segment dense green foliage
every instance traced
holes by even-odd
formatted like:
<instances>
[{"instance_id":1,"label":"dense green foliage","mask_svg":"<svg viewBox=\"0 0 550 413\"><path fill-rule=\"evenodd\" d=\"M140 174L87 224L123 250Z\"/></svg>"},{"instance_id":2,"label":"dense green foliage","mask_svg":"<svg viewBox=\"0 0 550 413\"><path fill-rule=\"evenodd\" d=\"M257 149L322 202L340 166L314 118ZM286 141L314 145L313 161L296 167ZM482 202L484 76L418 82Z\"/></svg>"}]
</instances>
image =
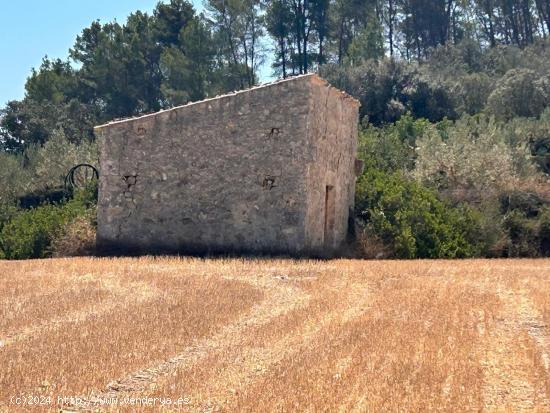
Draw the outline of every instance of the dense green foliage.
<instances>
[{"instance_id":1,"label":"dense green foliage","mask_svg":"<svg viewBox=\"0 0 550 413\"><path fill-rule=\"evenodd\" d=\"M514 189L502 194L500 198L500 211L504 215L503 222L503 226L508 234L507 247L509 256L550 256L550 206L548 200L533 192L528 192Z\"/></svg>"},{"instance_id":2,"label":"dense green foliage","mask_svg":"<svg viewBox=\"0 0 550 413\"><path fill-rule=\"evenodd\" d=\"M51 245L55 238L62 236L65 227L78 217L86 216L92 219L90 212L95 210L95 188L92 187L86 190L78 192L73 199L61 204L47 204L27 210L12 211L8 221L3 224L0 220L0 253L3 258L13 259L43 258L51 254Z\"/></svg>"},{"instance_id":3,"label":"dense green foliage","mask_svg":"<svg viewBox=\"0 0 550 413\"><path fill-rule=\"evenodd\" d=\"M464 116L455 122L445 120L435 124L406 115L393 124L382 127L369 126L361 131L359 151L366 167L357 184L356 214L363 223L363 236L378 239L381 245L371 243L368 247L375 251L365 251L367 256L386 255L401 257L519 256L545 256L549 254L548 221L550 206L550 186L544 163L536 155L533 137L540 136L537 132L546 130L550 125L547 111L538 119L517 118L510 122L499 121L485 115Z\"/></svg>"},{"instance_id":4,"label":"dense green foliage","mask_svg":"<svg viewBox=\"0 0 550 413\"><path fill-rule=\"evenodd\" d=\"M331 64L323 66L320 71L323 76L361 101L361 116L364 120L377 125L393 122L408 111L416 118L425 118L433 122L440 121L445 118L456 119L465 114L489 113L502 120L510 120L516 117L538 117L550 103L550 42L540 41L523 49L512 46L487 49L470 40L465 40L457 45L447 45L436 48L428 58L419 62L411 62L386 58L365 61L354 66Z\"/></svg>"},{"instance_id":5,"label":"dense green foliage","mask_svg":"<svg viewBox=\"0 0 550 413\"><path fill-rule=\"evenodd\" d=\"M316 71L361 102L360 156L365 162L365 171L358 181L356 211L365 256L404 257L532 256L550 255L550 5L545 0L446 0L204 0L205 11L199 14L187 0L166 0L158 3L152 14L135 11L123 23L94 21L79 34L66 60L44 58L42 65L29 74L23 100L7 102L0 112L0 257L33 257L51 254L51 244L60 228L76 217L73 233L90 232L89 223L77 201L67 201L61 187L66 171L79 162L98 163L92 126L114 119L150 112L257 84L266 61L270 62L274 76L284 77ZM57 244L70 245L70 237Z\"/></svg>"},{"instance_id":6,"label":"dense green foliage","mask_svg":"<svg viewBox=\"0 0 550 413\"><path fill-rule=\"evenodd\" d=\"M64 179L70 168L79 163L88 163L97 164L98 155L95 142L86 141L79 144L69 142L62 132L54 131L51 138L43 145L30 145L21 153L0 152L0 205L5 204L17 205L20 198L25 195L42 193L46 194L63 188Z\"/></svg>"},{"instance_id":7,"label":"dense green foliage","mask_svg":"<svg viewBox=\"0 0 550 413\"><path fill-rule=\"evenodd\" d=\"M47 249L51 243L54 236L70 219L75 217L78 212L72 208L57 206L52 204L48 204L37 208L20 212L12 218L10 222L4 226L0 238L3 252L6 258L13 259L40 258L46 257Z\"/></svg>"},{"instance_id":8,"label":"dense green foliage","mask_svg":"<svg viewBox=\"0 0 550 413\"><path fill-rule=\"evenodd\" d=\"M439 199L435 192L424 187L417 182L405 179L398 171L392 174L373 169L362 176L357 185L357 216L368 224L365 236L375 236L391 249L391 256L406 258L458 258L476 256L481 252L482 246L476 233L479 227L476 215L467 208L451 208Z\"/></svg>"}]
</instances>

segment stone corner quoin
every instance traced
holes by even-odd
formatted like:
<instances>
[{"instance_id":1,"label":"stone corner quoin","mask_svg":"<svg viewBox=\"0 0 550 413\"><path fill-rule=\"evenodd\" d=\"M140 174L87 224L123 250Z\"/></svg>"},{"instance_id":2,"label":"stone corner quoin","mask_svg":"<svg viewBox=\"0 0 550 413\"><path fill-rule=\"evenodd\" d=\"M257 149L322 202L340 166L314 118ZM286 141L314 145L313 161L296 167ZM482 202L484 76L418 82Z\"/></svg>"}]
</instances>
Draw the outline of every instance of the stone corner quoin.
<instances>
[{"instance_id":1,"label":"stone corner quoin","mask_svg":"<svg viewBox=\"0 0 550 413\"><path fill-rule=\"evenodd\" d=\"M233 253L305 256L330 256L336 254L346 240L354 202L359 102L314 74L294 77L139 117L114 121L95 128L100 148L100 168L97 240L98 250L105 254L181 253L186 254Z\"/></svg>"}]
</instances>

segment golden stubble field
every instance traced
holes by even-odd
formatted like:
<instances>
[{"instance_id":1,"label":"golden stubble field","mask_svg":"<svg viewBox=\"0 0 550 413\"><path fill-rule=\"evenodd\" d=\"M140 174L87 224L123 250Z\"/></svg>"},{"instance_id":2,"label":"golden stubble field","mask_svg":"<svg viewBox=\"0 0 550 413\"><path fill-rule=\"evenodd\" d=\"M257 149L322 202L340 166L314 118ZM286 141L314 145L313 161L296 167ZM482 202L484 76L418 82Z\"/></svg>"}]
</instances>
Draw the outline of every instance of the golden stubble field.
<instances>
[{"instance_id":1,"label":"golden stubble field","mask_svg":"<svg viewBox=\"0 0 550 413\"><path fill-rule=\"evenodd\" d=\"M0 411L102 411L305 412L550 411L550 260L380 261L337 260L315 261L232 259L149 258L108 259L79 258L14 262L0 261Z\"/></svg>"}]
</instances>

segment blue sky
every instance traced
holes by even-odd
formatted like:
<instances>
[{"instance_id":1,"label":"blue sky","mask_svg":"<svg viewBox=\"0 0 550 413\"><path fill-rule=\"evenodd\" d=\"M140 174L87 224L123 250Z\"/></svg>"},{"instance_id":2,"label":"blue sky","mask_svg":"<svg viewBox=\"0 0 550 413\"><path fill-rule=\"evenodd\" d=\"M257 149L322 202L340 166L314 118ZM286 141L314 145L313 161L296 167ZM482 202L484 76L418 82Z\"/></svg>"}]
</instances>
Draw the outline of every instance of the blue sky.
<instances>
[{"instance_id":1,"label":"blue sky","mask_svg":"<svg viewBox=\"0 0 550 413\"><path fill-rule=\"evenodd\" d=\"M151 12L159 0L0 0L0 108L9 100L22 98L24 94L24 84L32 67L38 68L45 54L52 58L60 58L65 59L78 34L93 21L97 19L103 22L115 20L124 22L127 15L136 10ZM194 0L194 4L200 7L202 0Z\"/></svg>"}]
</instances>

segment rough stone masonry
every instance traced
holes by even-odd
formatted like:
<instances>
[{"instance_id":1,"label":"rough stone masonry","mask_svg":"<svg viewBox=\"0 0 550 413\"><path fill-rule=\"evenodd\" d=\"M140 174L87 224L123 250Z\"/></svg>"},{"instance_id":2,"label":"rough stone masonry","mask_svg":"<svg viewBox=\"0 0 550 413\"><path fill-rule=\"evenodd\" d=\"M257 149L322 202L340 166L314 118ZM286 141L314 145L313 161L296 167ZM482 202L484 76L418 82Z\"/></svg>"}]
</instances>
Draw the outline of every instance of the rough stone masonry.
<instances>
[{"instance_id":1,"label":"rough stone masonry","mask_svg":"<svg viewBox=\"0 0 550 413\"><path fill-rule=\"evenodd\" d=\"M315 75L304 75L143 116L114 122L94 128L100 144L100 172L98 210L97 246L102 253L173 253L194 254L227 253L278 254L323 256L335 254L346 238L354 201L359 102Z\"/></svg>"}]
</instances>

